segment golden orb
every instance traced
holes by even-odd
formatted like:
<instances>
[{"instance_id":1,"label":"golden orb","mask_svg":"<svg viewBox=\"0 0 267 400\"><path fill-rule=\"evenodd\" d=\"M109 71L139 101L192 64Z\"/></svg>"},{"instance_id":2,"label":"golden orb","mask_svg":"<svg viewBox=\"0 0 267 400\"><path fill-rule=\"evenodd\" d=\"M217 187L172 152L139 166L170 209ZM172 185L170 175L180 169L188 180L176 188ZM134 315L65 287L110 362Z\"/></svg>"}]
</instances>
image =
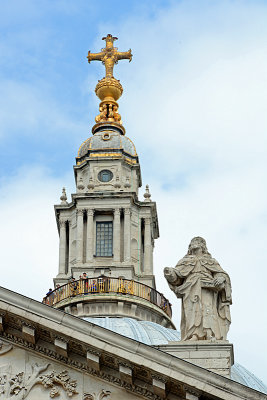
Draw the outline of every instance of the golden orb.
<instances>
[{"instance_id":1,"label":"golden orb","mask_svg":"<svg viewBox=\"0 0 267 400\"><path fill-rule=\"evenodd\" d=\"M122 86L118 80L112 77L113 78L104 78L99 81L96 86L95 91L96 94L102 102L104 100L111 99L116 101L119 99L123 92L123 90Z\"/></svg>"}]
</instances>

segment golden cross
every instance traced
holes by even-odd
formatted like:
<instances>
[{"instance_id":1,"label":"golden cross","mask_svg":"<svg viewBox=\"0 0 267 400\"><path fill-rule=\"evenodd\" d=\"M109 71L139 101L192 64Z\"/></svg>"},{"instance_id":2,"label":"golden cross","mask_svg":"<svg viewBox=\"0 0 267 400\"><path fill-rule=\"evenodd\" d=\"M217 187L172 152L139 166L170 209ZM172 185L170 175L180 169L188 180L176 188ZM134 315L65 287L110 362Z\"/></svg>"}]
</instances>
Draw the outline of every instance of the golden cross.
<instances>
[{"instance_id":1,"label":"golden cross","mask_svg":"<svg viewBox=\"0 0 267 400\"><path fill-rule=\"evenodd\" d=\"M101 49L102 51L98 53L92 53L89 51L87 56L89 64L92 60L97 60L102 62L105 66L106 74L106 78L112 78L113 76L113 72L114 64L118 64L118 60L125 59L129 59L129 63L132 59L132 55L131 50L130 48L129 51L125 52L119 52L117 48L113 46L113 42L118 39L116 38L118 37L114 37L110 34L106 35L108 36L101 38L106 41L106 47Z\"/></svg>"}]
</instances>

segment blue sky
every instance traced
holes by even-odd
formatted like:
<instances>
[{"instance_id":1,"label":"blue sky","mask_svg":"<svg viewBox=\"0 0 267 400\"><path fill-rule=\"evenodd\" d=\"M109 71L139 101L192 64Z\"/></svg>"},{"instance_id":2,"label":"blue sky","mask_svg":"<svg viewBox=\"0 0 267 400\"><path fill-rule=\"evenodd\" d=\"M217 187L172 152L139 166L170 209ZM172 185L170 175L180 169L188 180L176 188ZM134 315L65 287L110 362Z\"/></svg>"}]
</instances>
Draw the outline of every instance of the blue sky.
<instances>
[{"instance_id":1,"label":"blue sky","mask_svg":"<svg viewBox=\"0 0 267 400\"><path fill-rule=\"evenodd\" d=\"M43 1L2 1L0 20L0 147L1 151L0 202L2 261L5 270L2 285L39 300L51 285L51 278L57 274L58 241L52 205L58 202L62 186L66 186L68 195L75 190L72 169L79 146L90 134L98 108L98 101L94 93L95 83L105 75L103 66L96 62L89 65L86 58L88 50L96 52L103 46L102 37L109 33L119 37L117 45L122 52L132 47L133 62L121 61L115 69L115 76L123 83L124 93L120 101L120 111L128 136L134 141L141 162L143 183L149 183L153 200L157 201L161 237L155 246L155 272L159 290L164 292L174 305L175 322L179 327L180 305L161 278L163 267L174 265L186 252L189 240L198 234L206 238L209 250L231 277L233 288L232 324L229 337L235 346L235 358L267 383L267 363L261 347L266 339L267 321L262 309L266 307L265 284L267 276L266 260L267 214L266 166L267 40L267 1L101 1Z\"/></svg>"}]
</instances>

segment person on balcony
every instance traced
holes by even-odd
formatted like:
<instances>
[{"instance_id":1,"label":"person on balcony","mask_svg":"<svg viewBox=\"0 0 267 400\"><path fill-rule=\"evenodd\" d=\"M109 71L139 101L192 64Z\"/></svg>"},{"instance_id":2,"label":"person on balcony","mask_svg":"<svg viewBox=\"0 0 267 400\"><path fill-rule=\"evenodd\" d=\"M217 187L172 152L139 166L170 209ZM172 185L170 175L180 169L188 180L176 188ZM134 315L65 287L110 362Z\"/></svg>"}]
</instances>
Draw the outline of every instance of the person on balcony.
<instances>
[{"instance_id":1,"label":"person on balcony","mask_svg":"<svg viewBox=\"0 0 267 400\"><path fill-rule=\"evenodd\" d=\"M83 292L86 294L88 294L88 277L86 273L87 272L83 272L83 273L80 277L81 280L83 280Z\"/></svg>"}]
</instances>

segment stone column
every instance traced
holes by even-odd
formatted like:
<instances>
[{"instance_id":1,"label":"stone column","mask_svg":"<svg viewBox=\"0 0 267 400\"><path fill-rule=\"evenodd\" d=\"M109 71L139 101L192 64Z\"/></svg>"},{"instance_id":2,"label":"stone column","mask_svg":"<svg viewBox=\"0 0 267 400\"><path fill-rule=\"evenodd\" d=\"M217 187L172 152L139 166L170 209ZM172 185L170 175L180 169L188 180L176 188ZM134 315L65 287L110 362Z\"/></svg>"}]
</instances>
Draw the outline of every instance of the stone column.
<instances>
[{"instance_id":1,"label":"stone column","mask_svg":"<svg viewBox=\"0 0 267 400\"><path fill-rule=\"evenodd\" d=\"M83 211L82 209L78 209L77 212L77 218L76 237L76 261L77 263L81 263L83 259Z\"/></svg>"},{"instance_id":2,"label":"stone column","mask_svg":"<svg viewBox=\"0 0 267 400\"><path fill-rule=\"evenodd\" d=\"M120 209L115 209L114 212L113 232L113 251L114 261L120 261Z\"/></svg>"},{"instance_id":3,"label":"stone column","mask_svg":"<svg viewBox=\"0 0 267 400\"><path fill-rule=\"evenodd\" d=\"M60 232L59 252L59 275L63 275L65 274L66 258L66 221L61 219L59 220Z\"/></svg>"},{"instance_id":4,"label":"stone column","mask_svg":"<svg viewBox=\"0 0 267 400\"><path fill-rule=\"evenodd\" d=\"M124 211L124 261L130 262L131 258L130 249L131 251L131 212L130 208L125 208Z\"/></svg>"},{"instance_id":5,"label":"stone column","mask_svg":"<svg viewBox=\"0 0 267 400\"><path fill-rule=\"evenodd\" d=\"M93 247L94 239L94 210L92 209L87 209L87 236L86 241L87 245L86 252L86 261L88 262L92 262L93 260L93 255L94 251Z\"/></svg>"},{"instance_id":6,"label":"stone column","mask_svg":"<svg viewBox=\"0 0 267 400\"><path fill-rule=\"evenodd\" d=\"M72 219L69 219L69 250L69 265L67 266L68 270L67 272L69 275L70 271L70 263L73 259L76 256L73 254L73 250L72 245L74 239L73 236Z\"/></svg>"},{"instance_id":7,"label":"stone column","mask_svg":"<svg viewBox=\"0 0 267 400\"><path fill-rule=\"evenodd\" d=\"M144 272L150 274L152 273L151 269L152 265L152 248L151 229L151 221L149 217L146 217L145 220L144 242Z\"/></svg>"}]
</instances>

